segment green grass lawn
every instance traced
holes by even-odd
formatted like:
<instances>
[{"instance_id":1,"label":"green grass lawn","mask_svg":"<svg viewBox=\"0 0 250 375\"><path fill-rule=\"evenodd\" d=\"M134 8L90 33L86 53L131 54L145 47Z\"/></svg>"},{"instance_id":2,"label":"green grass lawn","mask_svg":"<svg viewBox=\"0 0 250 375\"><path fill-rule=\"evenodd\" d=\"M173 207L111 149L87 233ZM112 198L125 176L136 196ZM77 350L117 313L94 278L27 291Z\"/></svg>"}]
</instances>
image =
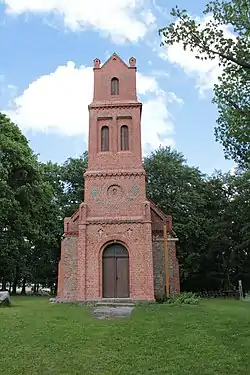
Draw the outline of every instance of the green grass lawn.
<instances>
[{"instance_id":1,"label":"green grass lawn","mask_svg":"<svg viewBox=\"0 0 250 375\"><path fill-rule=\"evenodd\" d=\"M187 374L198 375L214 374L223 375L250 374L250 303L237 301L202 301L199 306L183 306L179 307L157 304L137 307L130 318L115 320L97 320L90 315L88 309L76 305L58 304L50 304L47 299L39 297L13 297L13 307L0 309L0 375L44 375L48 374L55 375L89 375L93 374L106 375L129 375L164 374L183 375Z\"/></svg>"}]
</instances>

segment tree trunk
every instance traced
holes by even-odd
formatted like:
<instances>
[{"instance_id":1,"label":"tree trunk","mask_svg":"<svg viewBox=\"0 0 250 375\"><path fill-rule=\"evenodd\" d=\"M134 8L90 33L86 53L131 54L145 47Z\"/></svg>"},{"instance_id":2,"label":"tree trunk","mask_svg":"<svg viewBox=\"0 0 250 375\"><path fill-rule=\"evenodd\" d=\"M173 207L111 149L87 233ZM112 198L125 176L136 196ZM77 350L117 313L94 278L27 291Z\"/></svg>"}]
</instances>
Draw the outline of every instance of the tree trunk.
<instances>
[{"instance_id":1,"label":"tree trunk","mask_svg":"<svg viewBox=\"0 0 250 375\"><path fill-rule=\"evenodd\" d=\"M7 287L7 283L5 279L2 279L2 285L1 290L4 291L8 288L5 287Z\"/></svg>"},{"instance_id":2,"label":"tree trunk","mask_svg":"<svg viewBox=\"0 0 250 375\"><path fill-rule=\"evenodd\" d=\"M33 288L33 293L36 294L38 293L39 287L39 283L36 283L35 281Z\"/></svg>"},{"instance_id":3,"label":"tree trunk","mask_svg":"<svg viewBox=\"0 0 250 375\"><path fill-rule=\"evenodd\" d=\"M54 293L57 294L58 284L58 277L56 277L56 280L54 289Z\"/></svg>"},{"instance_id":4,"label":"tree trunk","mask_svg":"<svg viewBox=\"0 0 250 375\"><path fill-rule=\"evenodd\" d=\"M12 285L12 287L11 294L16 295L17 293L17 280L15 279Z\"/></svg>"},{"instance_id":5,"label":"tree trunk","mask_svg":"<svg viewBox=\"0 0 250 375\"><path fill-rule=\"evenodd\" d=\"M17 288L19 279L20 281L20 276L19 267L16 267L15 272L14 279L12 287L12 294L15 294L13 295L17 294Z\"/></svg>"},{"instance_id":6,"label":"tree trunk","mask_svg":"<svg viewBox=\"0 0 250 375\"><path fill-rule=\"evenodd\" d=\"M22 286L21 295L26 295L26 279L24 278L22 282Z\"/></svg>"},{"instance_id":7,"label":"tree trunk","mask_svg":"<svg viewBox=\"0 0 250 375\"><path fill-rule=\"evenodd\" d=\"M54 283L50 285L50 294L52 295L56 295L56 291L57 291L56 287L56 283L55 285Z\"/></svg>"}]
</instances>

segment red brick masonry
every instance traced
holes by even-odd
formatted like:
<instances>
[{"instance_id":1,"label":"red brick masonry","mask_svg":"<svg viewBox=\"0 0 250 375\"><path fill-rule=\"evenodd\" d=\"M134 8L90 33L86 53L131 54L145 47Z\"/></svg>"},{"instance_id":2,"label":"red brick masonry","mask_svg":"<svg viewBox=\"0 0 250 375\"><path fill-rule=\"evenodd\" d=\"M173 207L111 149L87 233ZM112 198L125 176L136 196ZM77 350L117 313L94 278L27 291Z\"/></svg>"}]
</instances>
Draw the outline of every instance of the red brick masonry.
<instances>
[{"instance_id":1,"label":"red brick masonry","mask_svg":"<svg viewBox=\"0 0 250 375\"><path fill-rule=\"evenodd\" d=\"M64 225L64 238L61 245L61 259L59 263L57 298L65 300L85 301L102 300L102 253L107 245L116 242L125 246L129 254L129 271L130 299L137 301L151 301L165 293L165 260L163 243L163 223L168 221L169 275L170 289L171 293L178 293L180 289L179 280L179 269L175 244L177 240L172 230L172 217L167 217L146 197L145 174L142 164L141 137L141 118L142 104L137 101L136 90L136 60L132 57L128 66L114 53L101 68L99 59L94 60L94 96L93 101L89 106L89 162L87 171L85 175L85 185L84 202L71 218L65 218ZM122 125L127 125L129 132L129 151L120 151L120 129ZM101 126L109 126L109 151L101 151ZM111 80L115 76L119 81L119 93L111 96Z\"/></svg>"}]
</instances>

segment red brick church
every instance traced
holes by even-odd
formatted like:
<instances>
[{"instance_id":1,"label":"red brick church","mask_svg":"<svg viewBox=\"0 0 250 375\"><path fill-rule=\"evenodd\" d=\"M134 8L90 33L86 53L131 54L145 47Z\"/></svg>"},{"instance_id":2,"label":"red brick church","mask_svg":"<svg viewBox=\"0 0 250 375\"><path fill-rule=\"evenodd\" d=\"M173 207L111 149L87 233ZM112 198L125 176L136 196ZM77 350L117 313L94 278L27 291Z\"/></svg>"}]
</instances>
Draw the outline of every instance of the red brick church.
<instances>
[{"instance_id":1,"label":"red brick church","mask_svg":"<svg viewBox=\"0 0 250 375\"><path fill-rule=\"evenodd\" d=\"M145 172L142 163L141 134L141 122L142 104L137 100L136 85L136 60L130 57L129 66L114 53L102 66L99 59L94 59L94 91L93 100L89 107L89 125L88 168L84 176L85 180L84 201L73 215L64 219L64 236L61 246L61 258L59 266L57 299L61 300L74 301L100 301L106 298L129 299L136 301L152 301L164 295L168 289L170 294L178 293L180 289L178 261L176 257L176 237L172 229L172 217L166 215L150 200L146 197ZM164 224L166 224L167 236L164 241Z\"/></svg>"}]
</instances>

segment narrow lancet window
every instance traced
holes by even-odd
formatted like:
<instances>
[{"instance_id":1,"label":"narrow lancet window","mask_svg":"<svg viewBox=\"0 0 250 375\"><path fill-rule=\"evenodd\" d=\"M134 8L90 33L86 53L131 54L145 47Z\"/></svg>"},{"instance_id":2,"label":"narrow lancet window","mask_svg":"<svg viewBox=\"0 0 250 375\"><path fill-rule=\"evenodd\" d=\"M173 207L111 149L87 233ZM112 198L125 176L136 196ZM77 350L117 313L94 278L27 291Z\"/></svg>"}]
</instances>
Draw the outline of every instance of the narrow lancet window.
<instances>
[{"instance_id":1,"label":"narrow lancet window","mask_svg":"<svg viewBox=\"0 0 250 375\"><path fill-rule=\"evenodd\" d=\"M121 151L125 151L129 150L129 130L127 125L122 125L120 131L120 145Z\"/></svg>"},{"instance_id":2,"label":"narrow lancet window","mask_svg":"<svg viewBox=\"0 0 250 375\"><path fill-rule=\"evenodd\" d=\"M109 151L109 127L107 126L103 126L101 129L101 151Z\"/></svg>"},{"instance_id":3,"label":"narrow lancet window","mask_svg":"<svg viewBox=\"0 0 250 375\"><path fill-rule=\"evenodd\" d=\"M119 80L116 78L112 78L111 83L111 95L119 95Z\"/></svg>"}]
</instances>

